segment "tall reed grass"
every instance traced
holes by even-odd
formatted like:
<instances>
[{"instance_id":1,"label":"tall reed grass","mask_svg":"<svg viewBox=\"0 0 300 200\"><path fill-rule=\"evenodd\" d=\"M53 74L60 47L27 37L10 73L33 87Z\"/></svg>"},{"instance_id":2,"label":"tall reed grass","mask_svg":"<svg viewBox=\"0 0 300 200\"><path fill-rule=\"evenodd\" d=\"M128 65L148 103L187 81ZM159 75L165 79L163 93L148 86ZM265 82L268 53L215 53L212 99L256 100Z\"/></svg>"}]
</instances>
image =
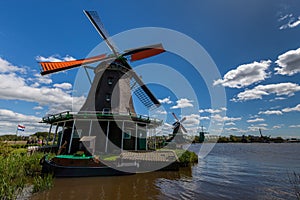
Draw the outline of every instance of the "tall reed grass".
<instances>
[{"instance_id":1,"label":"tall reed grass","mask_svg":"<svg viewBox=\"0 0 300 200\"><path fill-rule=\"evenodd\" d=\"M34 185L34 192L50 188L53 184L53 179L51 175L46 175L44 178L41 173L41 167L39 164L39 160L45 154L37 153L29 156L26 149L19 148L17 149L13 148L9 145L0 143L0 199L3 200L16 199L18 194L22 193L23 188L30 185Z\"/></svg>"}]
</instances>

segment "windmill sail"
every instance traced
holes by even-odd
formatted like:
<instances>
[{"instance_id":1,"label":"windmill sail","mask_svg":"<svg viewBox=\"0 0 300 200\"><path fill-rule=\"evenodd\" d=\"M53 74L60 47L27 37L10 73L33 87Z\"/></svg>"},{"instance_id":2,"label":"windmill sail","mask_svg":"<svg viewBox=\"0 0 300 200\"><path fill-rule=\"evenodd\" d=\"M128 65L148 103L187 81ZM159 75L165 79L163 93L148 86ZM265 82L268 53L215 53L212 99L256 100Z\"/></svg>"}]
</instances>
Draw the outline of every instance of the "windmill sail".
<instances>
[{"instance_id":1,"label":"windmill sail","mask_svg":"<svg viewBox=\"0 0 300 200\"><path fill-rule=\"evenodd\" d=\"M166 51L164 49L162 45L163 44L156 44L154 45L146 46L134 49L128 50L127 49L123 55L124 56L126 56L130 55L131 57L130 61L132 62L135 61L143 59L157 55Z\"/></svg>"},{"instance_id":2,"label":"windmill sail","mask_svg":"<svg viewBox=\"0 0 300 200\"><path fill-rule=\"evenodd\" d=\"M160 105L160 103L148 88L143 82L140 78L133 70L129 64L125 61L123 64L129 69L128 74L129 72L132 76L135 82L134 85L138 85L139 87L136 91L135 93L137 96L146 107L149 108L155 105L157 107L161 106ZM141 93L137 95L136 93ZM149 101L151 102L149 105ZM146 96L148 97L145 97Z\"/></svg>"},{"instance_id":3,"label":"windmill sail","mask_svg":"<svg viewBox=\"0 0 300 200\"><path fill-rule=\"evenodd\" d=\"M104 27L104 26L101 21L99 16L98 15L96 11L85 11L84 9L84 12L97 31L100 35L106 42L111 51L113 52L115 56L118 56L117 49L115 45L110 41L109 36Z\"/></svg>"},{"instance_id":4,"label":"windmill sail","mask_svg":"<svg viewBox=\"0 0 300 200\"><path fill-rule=\"evenodd\" d=\"M52 73L70 69L76 67L78 67L84 64L87 64L97 62L106 59L106 54L101 54L103 55L100 55L84 59L70 61L58 62L40 62L38 63L42 66L42 70L41 75L44 75Z\"/></svg>"},{"instance_id":5,"label":"windmill sail","mask_svg":"<svg viewBox=\"0 0 300 200\"><path fill-rule=\"evenodd\" d=\"M146 107L150 110L155 108L159 106L161 104L158 101L154 103L145 92L142 88L136 81L137 80L132 78L130 83L131 89L136 96L143 104Z\"/></svg>"}]
</instances>

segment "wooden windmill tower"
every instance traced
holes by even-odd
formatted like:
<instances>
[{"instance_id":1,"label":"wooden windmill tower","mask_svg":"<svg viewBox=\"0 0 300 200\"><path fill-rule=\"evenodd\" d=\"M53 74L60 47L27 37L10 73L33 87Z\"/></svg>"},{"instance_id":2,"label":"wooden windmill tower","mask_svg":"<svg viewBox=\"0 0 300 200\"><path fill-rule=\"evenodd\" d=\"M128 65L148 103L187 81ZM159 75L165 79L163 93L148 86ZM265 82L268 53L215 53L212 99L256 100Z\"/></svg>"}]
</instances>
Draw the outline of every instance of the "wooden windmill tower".
<instances>
[{"instance_id":1,"label":"wooden windmill tower","mask_svg":"<svg viewBox=\"0 0 300 200\"><path fill-rule=\"evenodd\" d=\"M40 62L42 69L41 75L44 75L69 69L81 66L86 67L87 64L94 63L100 63L93 69L95 74L90 90L85 103L77 114L63 113L43 118L43 122L56 126L56 134L61 128L61 135L59 135L58 147L61 147L65 140L68 144L67 149L67 153L72 153L78 149L83 136L86 137L95 138L96 150L94 147L93 151L104 152L112 152L118 149L133 150L147 150L147 130L159 126L161 121L153 119L153 120L148 117L139 116L136 112L133 103L132 96L133 92L143 104L149 109L160 106L159 102L148 88L134 71L127 61L129 58L131 62L154 56L165 51L161 44L154 45L132 49L119 53L116 48L111 42L103 27L99 17L95 11L84 11L87 17L104 40L112 52L111 56L104 54L84 59L64 62ZM96 119L92 117L96 115Z\"/></svg>"}]
</instances>

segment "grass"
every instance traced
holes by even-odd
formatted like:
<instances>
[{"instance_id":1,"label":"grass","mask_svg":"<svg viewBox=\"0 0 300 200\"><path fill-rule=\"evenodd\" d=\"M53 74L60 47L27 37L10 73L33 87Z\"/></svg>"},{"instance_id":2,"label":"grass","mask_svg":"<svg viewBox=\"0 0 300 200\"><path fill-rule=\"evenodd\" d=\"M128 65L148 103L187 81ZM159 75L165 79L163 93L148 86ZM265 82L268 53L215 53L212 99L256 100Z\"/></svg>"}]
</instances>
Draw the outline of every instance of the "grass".
<instances>
[{"instance_id":1,"label":"grass","mask_svg":"<svg viewBox=\"0 0 300 200\"><path fill-rule=\"evenodd\" d=\"M105 161L116 161L119 157L120 159L120 155L101 155L100 158Z\"/></svg>"},{"instance_id":2,"label":"grass","mask_svg":"<svg viewBox=\"0 0 300 200\"><path fill-rule=\"evenodd\" d=\"M181 166L187 166L191 164L198 163L198 155L195 153L187 150L181 149L159 149L162 150L170 150L175 152L179 160Z\"/></svg>"},{"instance_id":3,"label":"grass","mask_svg":"<svg viewBox=\"0 0 300 200\"><path fill-rule=\"evenodd\" d=\"M40 172L41 172L41 167L39 163L40 158L45 154L40 153L36 153L31 156L27 155L27 149L21 148L15 148L11 145L5 144L0 144L0 195L0 199L6 200L11 199L16 199L17 195L26 187L30 185L34 185L34 192L50 188L53 184L53 180L52 176L47 176L43 177Z\"/></svg>"}]
</instances>

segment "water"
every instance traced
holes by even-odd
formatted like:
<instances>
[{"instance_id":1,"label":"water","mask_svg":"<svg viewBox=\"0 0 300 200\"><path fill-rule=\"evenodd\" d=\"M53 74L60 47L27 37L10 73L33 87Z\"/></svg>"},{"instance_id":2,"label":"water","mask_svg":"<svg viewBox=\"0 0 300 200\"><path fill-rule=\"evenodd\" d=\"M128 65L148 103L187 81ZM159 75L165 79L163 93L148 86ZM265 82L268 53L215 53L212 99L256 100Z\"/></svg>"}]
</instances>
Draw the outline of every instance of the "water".
<instances>
[{"instance_id":1,"label":"water","mask_svg":"<svg viewBox=\"0 0 300 200\"><path fill-rule=\"evenodd\" d=\"M156 172L117 177L72 178L64 179L55 179L55 187L48 191L34 195L32 199L107 199L196 199L296 199L295 193L289 179L294 171L300 174L300 143L296 144L217 144L209 154L203 159L199 159L199 163L191 168L183 169L178 172ZM191 145L190 150L194 151L198 153L201 146L200 144Z\"/></svg>"}]
</instances>

